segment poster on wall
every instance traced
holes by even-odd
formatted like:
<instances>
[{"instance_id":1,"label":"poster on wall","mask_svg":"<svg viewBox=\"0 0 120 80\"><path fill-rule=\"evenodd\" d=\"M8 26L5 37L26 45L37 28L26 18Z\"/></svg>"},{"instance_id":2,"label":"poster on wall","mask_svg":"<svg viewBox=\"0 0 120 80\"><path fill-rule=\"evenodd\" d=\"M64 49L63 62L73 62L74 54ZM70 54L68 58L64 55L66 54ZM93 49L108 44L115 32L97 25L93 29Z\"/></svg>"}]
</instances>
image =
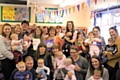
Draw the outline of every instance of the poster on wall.
<instances>
[{"instance_id":1,"label":"poster on wall","mask_svg":"<svg viewBox=\"0 0 120 80\"><path fill-rule=\"evenodd\" d=\"M19 7L6 6L2 6L4 7L1 7L1 21L4 22L20 22L24 20L30 21L30 8L24 7L23 8Z\"/></svg>"},{"instance_id":2,"label":"poster on wall","mask_svg":"<svg viewBox=\"0 0 120 80\"><path fill-rule=\"evenodd\" d=\"M61 12L58 11L58 8L46 8L44 9L40 9L36 14L36 23L46 23L50 24L48 23L53 24L62 24L63 22L63 15L62 17Z\"/></svg>"}]
</instances>

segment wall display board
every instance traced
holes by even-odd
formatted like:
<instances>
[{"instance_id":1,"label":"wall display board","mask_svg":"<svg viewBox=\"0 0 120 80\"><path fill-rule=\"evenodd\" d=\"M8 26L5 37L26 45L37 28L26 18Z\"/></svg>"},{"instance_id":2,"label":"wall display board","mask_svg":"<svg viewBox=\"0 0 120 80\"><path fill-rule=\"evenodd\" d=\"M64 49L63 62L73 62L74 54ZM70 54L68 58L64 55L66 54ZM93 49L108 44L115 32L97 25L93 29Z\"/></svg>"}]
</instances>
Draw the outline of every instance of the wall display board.
<instances>
[{"instance_id":1,"label":"wall display board","mask_svg":"<svg viewBox=\"0 0 120 80\"><path fill-rule=\"evenodd\" d=\"M62 24L63 20L62 12L57 9L59 8L47 8L41 9L39 8L36 14L36 23L43 23L47 24L45 23L50 24Z\"/></svg>"},{"instance_id":2,"label":"wall display board","mask_svg":"<svg viewBox=\"0 0 120 80\"><path fill-rule=\"evenodd\" d=\"M24 7L23 8L19 7L6 6L2 6L4 7L1 7L1 21L4 22L20 22L24 20L30 21L30 8Z\"/></svg>"}]
</instances>

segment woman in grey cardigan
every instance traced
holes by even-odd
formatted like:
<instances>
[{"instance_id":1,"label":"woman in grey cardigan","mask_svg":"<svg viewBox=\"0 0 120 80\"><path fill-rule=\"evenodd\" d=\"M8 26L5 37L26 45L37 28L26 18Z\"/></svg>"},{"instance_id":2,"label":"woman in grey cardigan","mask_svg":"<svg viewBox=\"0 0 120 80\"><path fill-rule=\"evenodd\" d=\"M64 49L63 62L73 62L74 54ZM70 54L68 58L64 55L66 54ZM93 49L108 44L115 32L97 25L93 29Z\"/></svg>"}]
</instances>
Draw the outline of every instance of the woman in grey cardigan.
<instances>
[{"instance_id":1,"label":"woman in grey cardigan","mask_svg":"<svg viewBox=\"0 0 120 80\"><path fill-rule=\"evenodd\" d=\"M97 69L101 71L101 76L102 74L101 78L102 76L103 80L109 80L109 74L107 69L102 66L100 59L98 56L93 56L91 59L90 63L90 67L89 67L87 72L86 79L84 80L87 80L92 76L95 69Z\"/></svg>"},{"instance_id":2,"label":"woman in grey cardigan","mask_svg":"<svg viewBox=\"0 0 120 80\"><path fill-rule=\"evenodd\" d=\"M14 59L14 57L11 51L11 49L10 42L11 44L10 36L11 32L12 28L11 30L11 25L6 23L6 24L3 25L2 30L2 35L0 37L0 47L1 45L0 50L0 59L1 63L2 71L4 75L5 80L9 80L9 78L11 74L15 67L15 63L13 59Z\"/></svg>"}]
</instances>

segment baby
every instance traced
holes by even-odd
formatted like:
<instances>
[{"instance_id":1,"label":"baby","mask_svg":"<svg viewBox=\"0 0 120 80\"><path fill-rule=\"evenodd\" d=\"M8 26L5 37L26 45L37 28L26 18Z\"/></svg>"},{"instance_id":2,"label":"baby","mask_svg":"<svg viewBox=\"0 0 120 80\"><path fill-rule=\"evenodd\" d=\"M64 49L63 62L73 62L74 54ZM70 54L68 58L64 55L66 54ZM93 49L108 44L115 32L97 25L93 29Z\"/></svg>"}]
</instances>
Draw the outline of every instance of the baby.
<instances>
[{"instance_id":1,"label":"baby","mask_svg":"<svg viewBox=\"0 0 120 80\"><path fill-rule=\"evenodd\" d=\"M33 77L31 72L28 70L26 70L26 66L24 62L20 61L22 62L18 62L17 69L18 67L18 71L15 73L14 78L16 80L32 80L32 76Z\"/></svg>"},{"instance_id":2,"label":"baby","mask_svg":"<svg viewBox=\"0 0 120 80\"><path fill-rule=\"evenodd\" d=\"M40 80L47 80L47 77L50 73L50 69L48 67L44 66L44 60L42 59L38 59L38 66L36 70L37 75L38 73L38 78L40 78ZM48 72L45 72L46 71Z\"/></svg>"},{"instance_id":3,"label":"baby","mask_svg":"<svg viewBox=\"0 0 120 80\"><path fill-rule=\"evenodd\" d=\"M13 33L14 34L10 34L12 35L10 36L12 40L11 42L11 46L12 48L15 47L15 50L13 52L15 59L16 64L23 59L23 55L22 57L23 51L23 40L21 39L22 40L18 40L18 35Z\"/></svg>"},{"instance_id":4,"label":"baby","mask_svg":"<svg viewBox=\"0 0 120 80\"><path fill-rule=\"evenodd\" d=\"M60 51L58 51L57 54L57 56L54 63L54 71L55 69L54 74L53 78L55 78L52 80L55 80L57 75L60 70L61 74L63 74L63 73L61 69L58 69L59 66L64 64L64 60L66 59L65 55ZM62 75L63 77L64 79L64 75Z\"/></svg>"},{"instance_id":5,"label":"baby","mask_svg":"<svg viewBox=\"0 0 120 80\"><path fill-rule=\"evenodd\" d=\"M64 79L65 80L76 80L74 69L76 67L72 64L72 60L70 58L66 58L64 64L64 65L59 66L58 69L64 68L70 72L71 72L71 76L73 77L69 78L67 74ZM68 74L69 74L69 73L68 72Z\"/></svg>"},{"instance_id":6,"label":"baby","mask_svg":"<svg viewBox=\"0 0 120 80\"><path fill-rule=\"evenodd\" d=\"M101 76L101 71L99 70L94 70L94 72L93 76L92 76L87 80L103 80Z\"/></svg>"},{"instance_id":7,"label":"baby","mask_svg":"<svg viewBox=\"0 0 120 80\"><path fill-rule=\"evenodd\" d=\"M103 64L107 62L107 60L108 60L106 56L104 56L104 54L107 50L107 52L111 52L113 56L114 55L115 55L118 50L117 46L114 44L115 40L111 38L109 38L108 41L108 45L106 45L103 49L103 53L102 62Z\"/></svg>"},{"instance_id":8,"label":"baby","mask_svg":"<svg viewBox=\"0 0 120 80\"><path fill-rule=\"evenodd\" d=\"M89 32L86 40L85 39L85 43L89 45L90 52L89 50L89 52L91 57L94 55L99 56L100 50L97 44L98 44L98 41L100 44L101 40L98 38L94 38L93 32Z\"/></svg>"}]
</instances>

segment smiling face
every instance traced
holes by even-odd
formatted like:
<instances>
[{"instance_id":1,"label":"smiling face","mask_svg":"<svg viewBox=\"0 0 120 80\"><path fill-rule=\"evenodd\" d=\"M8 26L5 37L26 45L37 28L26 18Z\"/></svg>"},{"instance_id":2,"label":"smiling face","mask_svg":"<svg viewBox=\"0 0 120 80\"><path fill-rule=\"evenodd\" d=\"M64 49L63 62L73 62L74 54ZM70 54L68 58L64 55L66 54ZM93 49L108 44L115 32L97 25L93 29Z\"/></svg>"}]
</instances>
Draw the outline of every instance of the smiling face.
<instances>
[{"instance_id":1,"label":"smiling face","mask_svg":"<svg viewBox=\"0 0 120 80\"><path fill-rule=\"evenodd\" d=\"M68 26L68 28L71 32L72 28L72 24L73 23L69 22L67 24Z\"/></svg>"},{"instance_id":2,"label":"smiling face","mask_svg":"<svg viewBox=\"0 0 120 80\"><path fill-rule=\"evenodd\" d=\"M14 29L14 33L18 34L18 35L22 33L22 27L21 29L20 25L16 25Z\"/></svg>"},{"instance_id":3,"label":"smiling face","mask_svg":"<svg viewBox=\"0 0 120 80\"><path fill-rule=\"evenodd\" d=\"M6 36L9 36L11 32L12 31L10 26L5 26L4 25L3 32Z\"/></svg>"},{"instance_id":4,"label":"smiling face","mask_svg":"<svg viewBox=\"0 0 120 80\"><path fill-rule=\"evenodd\" d=\"M40 54L40 55L45 53L46 48L43 46L39 48Z\"/></svg>"},{"instance_id":5,"label":"smiling face","mask_svg":"<svg viewBox=\"0 0 120 80\"><path fill-rule=\"evenodd\" d=\"M74 59L76 59L78 56L78 52L74 49L70 49L70 56Z\"/></svg>"},{"instance_id":6,"label":"smiling face","mask_svg":"<svg viewBox=\"0 0 120 80\"><path fill-rule=\"evenodd\" d=\"M100 61L99 63L98 59L94 58L92 58L91 62L92 60L92 66L96 69L98 69L100 65Z\"/></svg>"},{"instance_id":7,"label":"smiling face","mask_svg":"<svg viewBox=\"0 0 120 80\"><path fill-rule=\"evenodd\" d=\"M53 29L52 28L49 32L50 36L53 36L51 37L55 36L55 30Z\"/></svg>"},{"instance_id":8,"label":"smiling face","mask_svg":"<svg viewBox=\"0 0 120 80\"><path fill-rule=\"evenodd\" d=\"M35 32L37 34L35 35L40 35L41 33L40 28L36 28Z\"/></svg>"},{"instance_id":9,"label":"smiling face","mask_svg":"<svg viewBox=\"0 0 120 80\"><path fill-rule=\"evenodd\" d=\"M53 54L56 55L58 54L56 53L60 50L57 48L53 48L52 51Z\"/></svg>"},{"instance_id":10,"label":"smiling face","mask_svg":"<svg viewBox=\"0 0 120 80\"><path fill-rule=\"evenodd\" d=\"M114 29L110 29L109 32L109 33L111 37L112 38L116 39L118 35L118 34Z\"/></svg>"}]
</instances>

